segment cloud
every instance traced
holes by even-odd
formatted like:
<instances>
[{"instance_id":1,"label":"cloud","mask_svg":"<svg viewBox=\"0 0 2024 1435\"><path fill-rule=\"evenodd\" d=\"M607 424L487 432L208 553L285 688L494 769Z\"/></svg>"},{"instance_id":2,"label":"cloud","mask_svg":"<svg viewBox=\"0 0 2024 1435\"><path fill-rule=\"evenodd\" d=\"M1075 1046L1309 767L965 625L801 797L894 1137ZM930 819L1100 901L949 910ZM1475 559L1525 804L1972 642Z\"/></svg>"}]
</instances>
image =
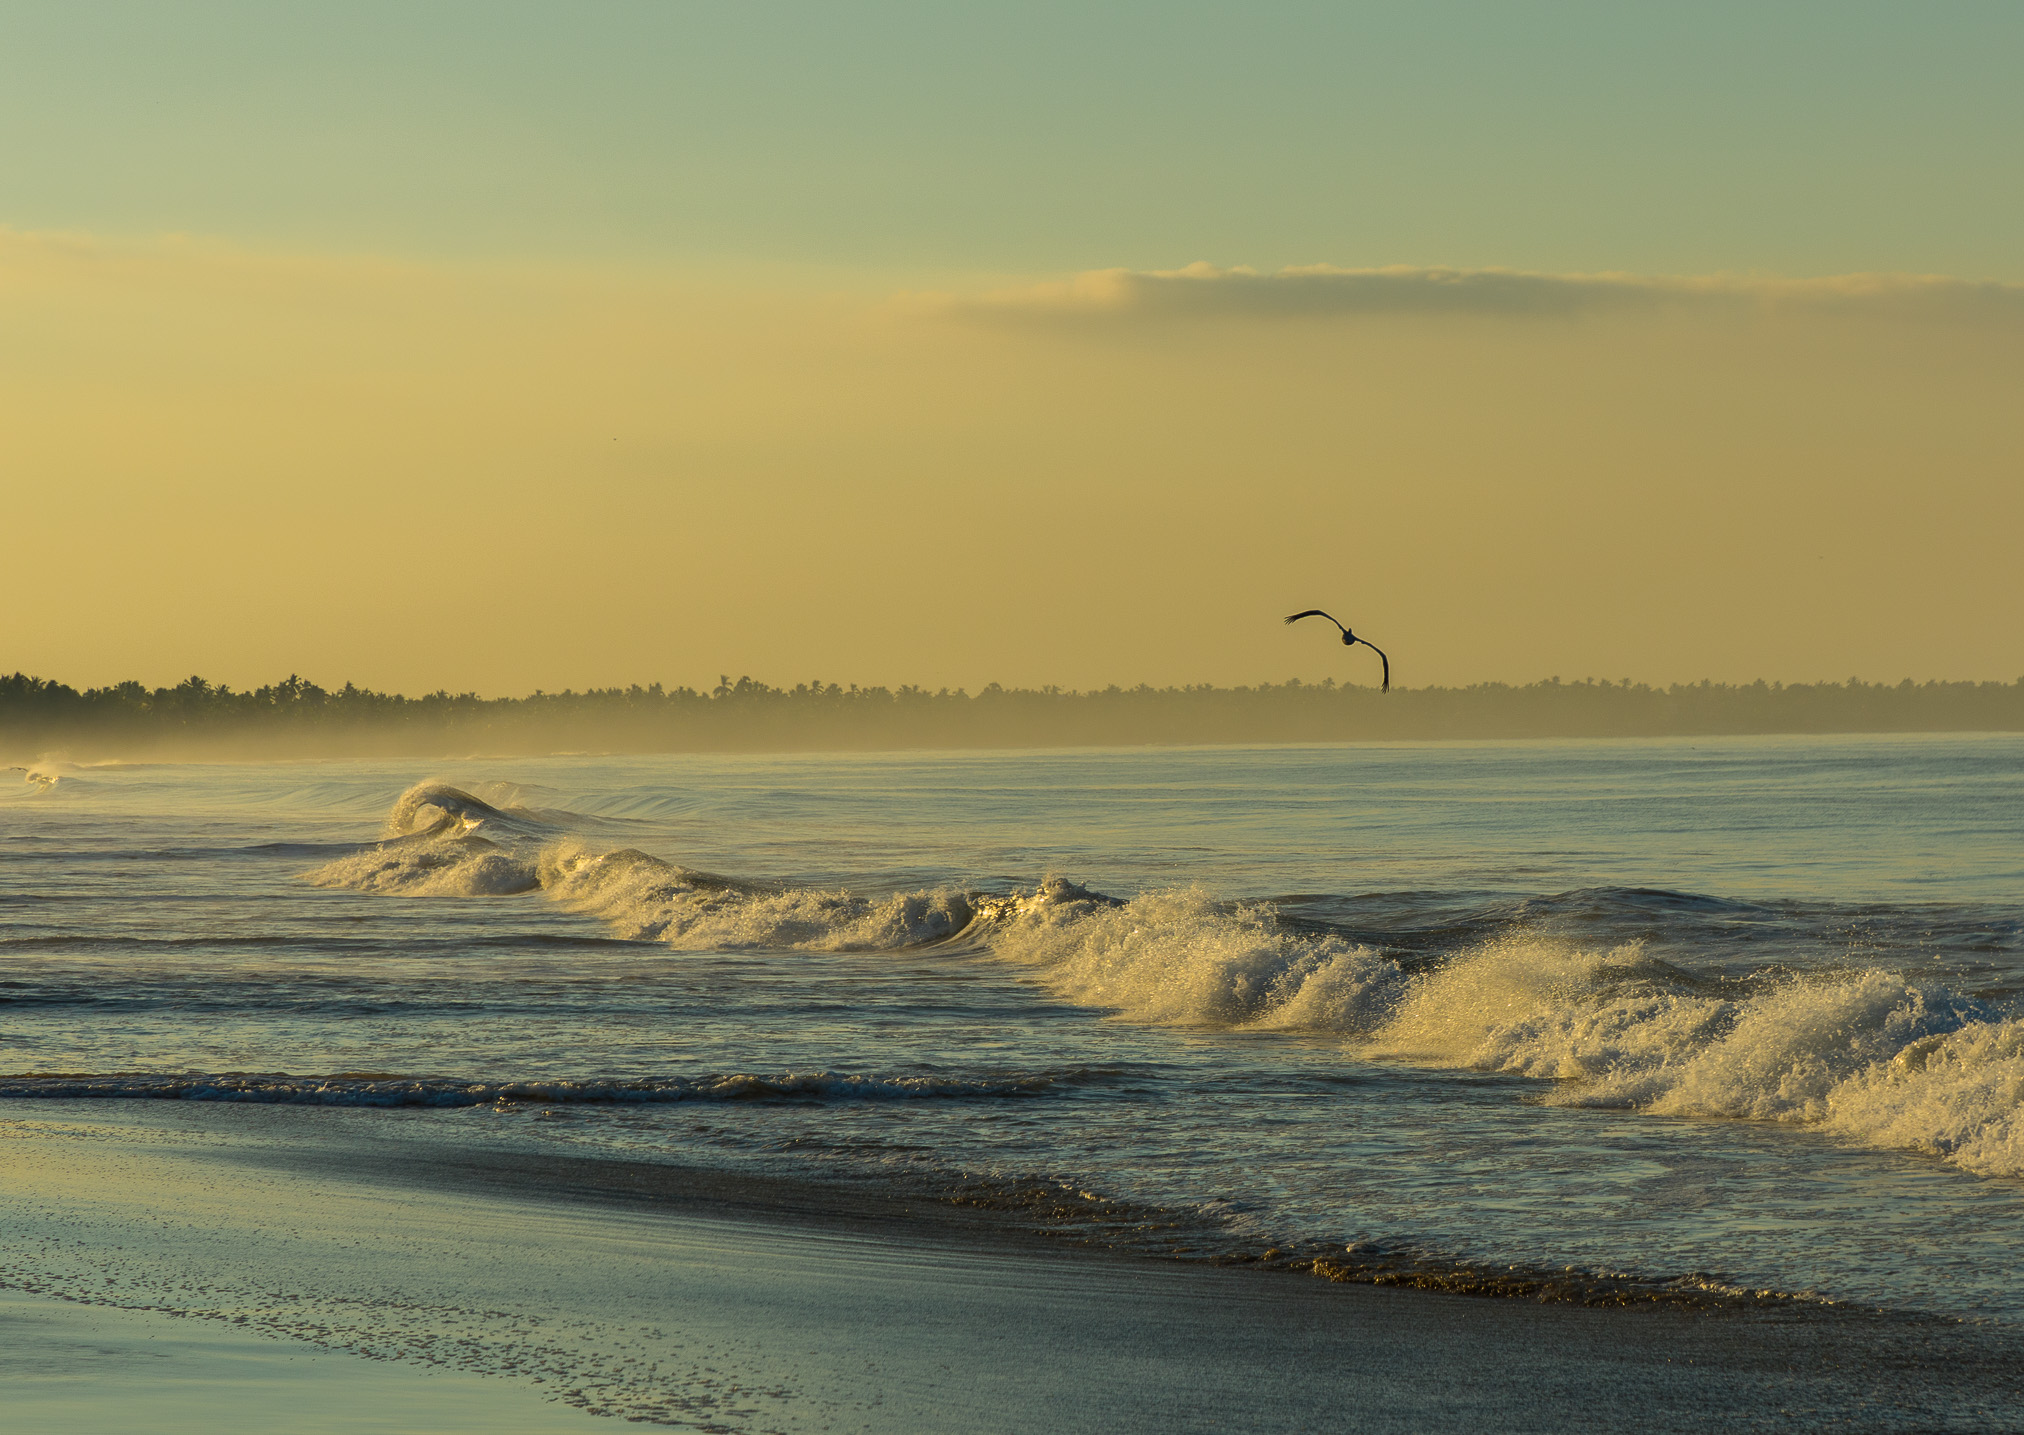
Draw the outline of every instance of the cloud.
<instances>
[{"instance_id":1,"label":"cloud","mask_svg":"<svg viewBox=\"0 0 2024 1435\"><path fill-rule=\"evenodd\" d=\"M1644 276L1618 273L1558 274L1515 270L1424 267L1342 268L1326 265L1291 267L1268 273L1196 263L1179 270L1137 271L1122 268L1083 272L1063 281L938 301L956 312L979 316L1075 319L1130 318L1161 319L1239 318L1284 319L1443 314L1527 318L1556 318L1658 310L1831 312L1953 321L2024 321L2024 285L1902 274L1857 274L1810 279L1751 276Z\"/></svg>"}]
</instances>

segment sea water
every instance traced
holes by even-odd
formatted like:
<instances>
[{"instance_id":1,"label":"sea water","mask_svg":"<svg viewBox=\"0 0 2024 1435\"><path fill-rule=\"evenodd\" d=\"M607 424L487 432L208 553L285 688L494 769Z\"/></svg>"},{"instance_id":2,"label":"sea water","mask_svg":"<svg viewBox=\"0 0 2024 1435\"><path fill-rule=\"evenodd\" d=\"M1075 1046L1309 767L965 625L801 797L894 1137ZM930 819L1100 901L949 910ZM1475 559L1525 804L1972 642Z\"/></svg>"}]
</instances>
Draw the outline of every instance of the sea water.
<instances>
[{"instance_id":1,"label":"sea water","mask_svg":"<svg viewBox=\"0 0 2024 1435\"><path fill-rule=\"evenodd\" d=\"M2024 737L1944 736L823 755L483 758L436 762L72 766L52 761L0 777L0 1113L52 1101L284 1102L365 1108L427 1140L818 1179L991 1206L1074 1238L1198 1261L1329 1255L1345 1273L1563 1273L1565 1289L1849 1304L2012 1323L2024 1310Z\"/></svg>"}]
</instances>

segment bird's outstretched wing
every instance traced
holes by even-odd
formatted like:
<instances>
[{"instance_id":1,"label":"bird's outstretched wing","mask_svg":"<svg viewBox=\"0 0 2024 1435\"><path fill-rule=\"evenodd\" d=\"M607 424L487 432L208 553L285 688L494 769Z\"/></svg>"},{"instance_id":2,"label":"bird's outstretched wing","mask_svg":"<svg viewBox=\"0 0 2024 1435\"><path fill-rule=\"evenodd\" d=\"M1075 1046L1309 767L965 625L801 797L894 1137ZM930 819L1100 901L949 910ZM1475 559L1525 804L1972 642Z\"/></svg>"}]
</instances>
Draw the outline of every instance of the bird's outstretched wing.
<instances>
[{"instance_id":1,"label":"bird's outstretched wing","mask_svg":"<svg viewBox=\"0 0 2024 1435\"><path fill-rule=\"evenodd\" d=\"M1341 623L1323 610L1307 610L1284 618L1285 623L1289 624L1311 616L1322 616L1345 632L1349 631Z\"/></svg>"},{"instance_id":2,"label":"bird's outstretched wing","mask_svg":"<svg viewBox=\"0 0 2024 1435\"><path fill-rule=\"evenodd\" d=\"M1382 681L1381 692L1389 692L1389 669L1388 658L1383 651L1364 639L1359 638L1355 641L1379 653L1382 667Z\"/></svg>"}]
</instances>

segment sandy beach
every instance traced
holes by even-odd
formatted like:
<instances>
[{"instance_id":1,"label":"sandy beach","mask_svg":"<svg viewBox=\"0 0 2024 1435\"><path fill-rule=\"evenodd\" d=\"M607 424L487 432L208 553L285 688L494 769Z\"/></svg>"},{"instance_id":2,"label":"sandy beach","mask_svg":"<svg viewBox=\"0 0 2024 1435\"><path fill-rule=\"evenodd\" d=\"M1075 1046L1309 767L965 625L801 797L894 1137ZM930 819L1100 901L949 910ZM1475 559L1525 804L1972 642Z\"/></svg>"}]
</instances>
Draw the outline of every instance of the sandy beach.
<instances>
[{"instance_id":1,"label":"sandy beach","mask_svg":"<svg viewBox=\"0 0 2024 1435\"><path fill-rule=\"evenodd\" d=\"M11 1408L23 1429L148 1429L547 1432L591 1427L586 1413L721 1431L1288 1430L1557 1430L1602 1423L1656 1430L1802 1426L1884 1430L2024 1428L2018 1354L2008 1336L1971 1326L1816 1309L1737 1313L1582 1307L1337 1285L1308 1276L1115 1256L1031 1236L983 1214L809 1186L772 1187L606 1160L520 1162L403 1140L381 1113L53 1100L15 1109L0 1128L7 1164L4 1286Z\"/></svg>"},{"instance_id":2,"label":"sandy beach","mask_svg":"<svg viewBox=\"0 0 2024 1435\"><path fill-rule=\"evenodd\" d=\"M2004 182L2024 133L2024 5L1037 4L433 1L0 4L0 483L10 520L0 599L0 1435L551 1435L634 1426L733 1435L2024 1434L2024 424L2024 187Z\"/></svg>"},{"instance_id":3,"label":"sandy beach","mask_svg":"<svg viewBox=\"0 0 2024 1435\"><path fill-rule=\"evenodd\" d=\"M249 1332L227 1320L195 1320L0 1289L0 1379L5 1382L9 1429L99 1435L145 1430L163 1435L205 1435L217 1431L329 1432L333 1435L379 1435L383 1432L506 1432L534 1435L600 1429L588 1413L554 1403L539 1405L511 1383L451 1372L369 1361L299 1341Z\"/></svg>"}]
</instances>

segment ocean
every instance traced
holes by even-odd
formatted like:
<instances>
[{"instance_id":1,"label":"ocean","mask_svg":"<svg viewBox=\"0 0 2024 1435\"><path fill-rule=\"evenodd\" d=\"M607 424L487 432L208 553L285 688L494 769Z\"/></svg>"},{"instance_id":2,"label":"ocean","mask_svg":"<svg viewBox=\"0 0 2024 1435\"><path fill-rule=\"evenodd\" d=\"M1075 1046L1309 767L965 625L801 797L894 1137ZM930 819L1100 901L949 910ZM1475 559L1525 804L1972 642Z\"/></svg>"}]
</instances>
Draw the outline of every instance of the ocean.
<instances>
[{"instance_id":1,"label":"ocean","mask_svg":"<svg viewBox=\"0 0 2024 1435\"><path fill-rule=\"evenodd\" d=\"M430 762L66 766L13 770L0 790L0 1118L176 1101L340 1107L400 1138L547 1161L605 1156L958 1202L1078 1244L1184 1261L1300 1265L1344 1279L1579 1301L1873 1309L2009 1326L2024 1314L2024 737L1997 735L738 756L483 758Z\"/></svg>"}]
</instances>

